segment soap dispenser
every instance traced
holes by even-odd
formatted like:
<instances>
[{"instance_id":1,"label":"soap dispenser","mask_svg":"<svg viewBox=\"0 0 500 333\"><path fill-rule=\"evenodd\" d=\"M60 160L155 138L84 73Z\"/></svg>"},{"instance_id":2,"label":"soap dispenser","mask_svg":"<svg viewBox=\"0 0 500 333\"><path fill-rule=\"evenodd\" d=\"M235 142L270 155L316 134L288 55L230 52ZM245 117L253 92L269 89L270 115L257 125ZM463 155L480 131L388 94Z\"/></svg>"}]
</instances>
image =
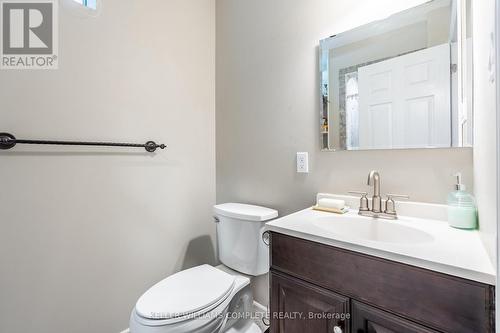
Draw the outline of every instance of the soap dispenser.
<instances>
[{"instance_id":1,"label":"soap dispenser","mask_svg":"<svg viewBox=\"0 0 500 333\"><path fill-rule=\"evenodd\" d=\"M462 183L462 176L460 172L455 175L456 181L455 190L448 195L448 221L451 227L462 229L477 229L477 210L474 197L466 191L466 187Z\"/></svg>"}]
</instances>

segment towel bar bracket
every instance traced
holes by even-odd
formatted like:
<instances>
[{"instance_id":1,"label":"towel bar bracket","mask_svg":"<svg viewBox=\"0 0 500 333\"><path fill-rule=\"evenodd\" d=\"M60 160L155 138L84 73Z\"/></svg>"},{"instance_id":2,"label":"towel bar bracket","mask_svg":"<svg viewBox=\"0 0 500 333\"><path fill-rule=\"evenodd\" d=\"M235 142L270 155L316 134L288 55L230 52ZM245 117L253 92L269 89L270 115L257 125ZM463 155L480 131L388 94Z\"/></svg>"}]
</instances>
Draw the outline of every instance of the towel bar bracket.
<instances>
[{"instance_id":1,"label":"towel bar bracket","mask_svg":"<svg viewBox=\"0 0 500 333\"><path fill-rule=\"evenodd\" d=\"M13 148L16 144L15 140L17 139L11 134L7 133L0 133L0 149L5 150L7 150Z\"/></svg>"}]
</instances>

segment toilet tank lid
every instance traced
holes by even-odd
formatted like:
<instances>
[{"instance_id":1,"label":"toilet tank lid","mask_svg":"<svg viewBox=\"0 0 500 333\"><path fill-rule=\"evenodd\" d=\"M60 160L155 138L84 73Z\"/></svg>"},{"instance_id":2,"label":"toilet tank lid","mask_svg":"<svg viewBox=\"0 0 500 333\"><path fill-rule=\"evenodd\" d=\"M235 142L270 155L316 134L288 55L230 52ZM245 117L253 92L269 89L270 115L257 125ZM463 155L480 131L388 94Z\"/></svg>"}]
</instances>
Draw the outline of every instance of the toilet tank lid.
<instances>
[{"instance_id":1,"label":"toilet tank lid","mask_svg":"<svg viewBox=\"0 0 500 333\"><path fill-rule=\"evenodd\" d=\"M249 221L261 222L270 220L278 217L278 211L269 208L252 205L237 203L223 203L225 204L214 205L214 213L219 216L223 216L233 218Z\"/></svg>"}]
</instances>

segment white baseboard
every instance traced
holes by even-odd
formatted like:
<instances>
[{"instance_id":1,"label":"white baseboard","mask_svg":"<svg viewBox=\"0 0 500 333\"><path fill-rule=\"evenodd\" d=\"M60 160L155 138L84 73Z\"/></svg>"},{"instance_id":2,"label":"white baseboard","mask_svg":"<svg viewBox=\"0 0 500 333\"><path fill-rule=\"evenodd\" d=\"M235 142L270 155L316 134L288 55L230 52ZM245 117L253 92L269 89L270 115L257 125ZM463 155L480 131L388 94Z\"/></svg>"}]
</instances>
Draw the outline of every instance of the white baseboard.
<instances>
[{"instance_id":1,"label":"white baseboard","mask_svg":"<svg viewBox=\"0 0 500 333\"><path fill-rule=\"evenodd\" d=\"M255 301L253 303L254 321L259 327L262 331L263 332L265 332L269 326L268 327L269 321L269 315L268 310L266 307Z\"/></svg>"},{"instance_id":2,"label":"white baseboard","mask_svg":"<svg viewBox=\"0 0 500 333\"><path fill-rule=\"evenodd\" d=\"M130 329L128 328L124 330L119 333L130 333Z\"/></svg>"},{"instance_id":3,"label":"white baseboard","mask_svg":"<svg viewBox=\"0 0 500 333\"><path fill-rule=\"evenodd\" d=\"M267 308L259 303L255 301L253 303L255 311L257 312L266 313L268 312Z\"/></svg>"}]
</instances>

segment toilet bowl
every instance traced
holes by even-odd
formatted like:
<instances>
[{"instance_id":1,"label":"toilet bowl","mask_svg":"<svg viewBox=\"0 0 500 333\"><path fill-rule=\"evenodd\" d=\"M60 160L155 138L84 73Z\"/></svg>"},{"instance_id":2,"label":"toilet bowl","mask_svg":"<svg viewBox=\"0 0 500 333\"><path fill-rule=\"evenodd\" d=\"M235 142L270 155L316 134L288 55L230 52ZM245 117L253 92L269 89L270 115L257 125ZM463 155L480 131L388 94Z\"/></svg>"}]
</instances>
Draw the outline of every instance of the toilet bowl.
<instances>
[{"instance_id":1,"label":"toilet bowl","mask_svg":"<svg viewBox=\"0 0 500 333\"><path fill-rule=\"evenodd\" d=\"M253 298L250 286L250 277L267 273L269 269L268 248L262 237L265 222L278 216L277 211L267 208L249 205L231 203L214 206L214 216L217 223L217 237L220 260L224 265L217 267L206 265L197 266L174 274L161 281L152 287L141 296L132 312L130 320L130 333L261 333L260 328L252 321L252 312Z\"/></svg>"}]
</instances>

